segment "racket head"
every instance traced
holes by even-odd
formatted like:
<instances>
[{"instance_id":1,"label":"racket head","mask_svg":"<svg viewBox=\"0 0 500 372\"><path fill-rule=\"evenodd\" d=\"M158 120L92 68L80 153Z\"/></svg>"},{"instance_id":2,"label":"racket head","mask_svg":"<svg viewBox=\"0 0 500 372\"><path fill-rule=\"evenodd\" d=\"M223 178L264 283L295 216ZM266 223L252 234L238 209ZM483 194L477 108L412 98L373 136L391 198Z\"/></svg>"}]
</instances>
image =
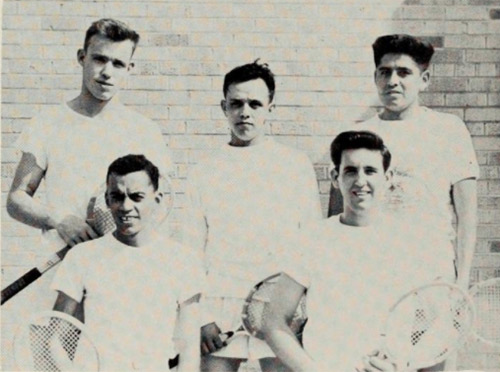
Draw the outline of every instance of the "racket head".
<instances>
[{"instance_id":1,"label":"racket head","mask_svg":"<svg viewBox=\"0 0 500 372\"><path fill-rule=\"evenodd\" d=\"M90 198L87 209L87 221L97 233L101 236L114 231L116 227L111 211L106 202L106 193L107 185L105 182L96 190L91 198ZM156 217L154 221L155 226L159 226L161 224L167 219L173 208L175 195L171 181L169 177L160 176L158 184L158 194L162 196L159 200Z\"/></svg>"},{"instance_id":2,"label":"racket head","mask_svg":"<svg viewBox=\"0 0 500 372\"><path fill-rule=\"evenodd\" d=\"M442 282L436 282L415 289L405 294L390 308L383 335L384 341L384 352L401 370L431 367L443 361L453 352L463 344L472 329L475 317L474 306L468 294L459 287L455 285Z\"/></svg>"},{"instance_id":3,"label":"racket head","mask_svg":"<svg viewBox=\"0 0 500 372\"><path fill-rule=\"evenodd\" d=\"M45 311L34 315L26 322L20 325L14 337L13 343L14 359L19 371L99 371L100 362L97 350L82 323L67 314L56 311Z\"/></svg>"},{"instance_id":4,"label":"racket head","mask_svg":"<svg viewBox=\"0 0 500 372\"><path fill-rule=\"evenodd\" d=\"M496 349L500 349L500 278L492 278L478 283L471 288L469 292L475 307L476 315L473 331L473 335L475 339Z\"/></svg>"},{"instance_id":5,"label":"racket head","mask_svg":"<svg viewBox=\"0 0 500 372\"><path fill-rule=\"evenodd\" d=\"M241 315L242 324L245 331L251 335L260 339L265 339L264 335L262 331L263 327L264 314L273 296L275 286L282 274L278 273L270 276L256 284L249 293L245 300ZM289 325L293 333L297 334L301 332L307 319L306 310L306 304L305 295L303 295L298 305L293 318L289 320Z\"/></svg>"}]
</instances>

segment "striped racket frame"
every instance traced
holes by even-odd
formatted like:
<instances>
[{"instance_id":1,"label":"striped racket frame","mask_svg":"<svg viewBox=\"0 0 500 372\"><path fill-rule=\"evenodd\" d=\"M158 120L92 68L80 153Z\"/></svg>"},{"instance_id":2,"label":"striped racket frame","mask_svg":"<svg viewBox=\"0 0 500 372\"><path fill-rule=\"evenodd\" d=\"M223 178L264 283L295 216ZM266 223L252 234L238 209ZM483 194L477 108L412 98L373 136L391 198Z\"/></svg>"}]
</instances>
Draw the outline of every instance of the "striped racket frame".
<instances>
[{"instance_id":1,"label":"striped racket frame","mask_svg":"<svg viewBox=\"0 0 500 372\"><path fill-rule=\"evenodd\" d=\"M98 353L87 332L83 323L65 313L54 311L44 311L31 317L28 322L20 325L15 335L13 343L14 357L17 367L22 371L99 371L100 363Z\"/></svg>"},{"instance_id":2,"label":"striped racket frame","mask_svg":"<svg viewBox=\"0 0 500 372\"><path fill-rule=\"evenodd\" d=\"M262 332L263 324L263 316L272 297L274 288L281 274L274 274L255 285L246 298L241 315L242 323L245 330L247 332L251 335L260 339L264 339L264 336ZM305 295L303 295L298 305L295 313L289 324L292 331L297 335L301 333L307 320L306 307L306 300Z\"/></svg>"},{"instance_id":3,"label":"striped racket frame","mask_svg":"<svg viewBox=\"0 0 500 372\"><path fill-rule=\"evenodd\" d=\"M469 292L475 307L476 317L473 332L473 336L476 340L500 350L500 278L493 278L478 283L471 288Z\"/></svg>"},{"instance_id":4,"label":"striped racket frame","mask_svg":"<svg viewBox=\"0 0 500 372\"><path fill-rule=\"evenodd\" d=\"M454 351L464 344L472 329L475 317L474 305L469 295L458 286L442 282L435 282L414 289L403 296L390 308L383 336L385 344L383 350L390 360L396 363L400 370L426 368L437 364L443 361Z\"/></svg>"}]
</instances>

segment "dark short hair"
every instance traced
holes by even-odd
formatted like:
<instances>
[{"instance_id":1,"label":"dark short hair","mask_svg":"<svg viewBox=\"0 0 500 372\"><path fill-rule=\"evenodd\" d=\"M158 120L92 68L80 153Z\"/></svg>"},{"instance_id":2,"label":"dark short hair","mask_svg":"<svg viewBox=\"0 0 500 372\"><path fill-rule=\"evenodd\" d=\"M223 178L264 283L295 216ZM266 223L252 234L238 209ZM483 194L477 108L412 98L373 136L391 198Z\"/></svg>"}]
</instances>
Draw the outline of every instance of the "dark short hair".
<instances>
[{"instance_id":1,"label":"dark short hair","mask_svg":"<svg viewBox=\"0 0 500 372\"><path fill-rule=\"evenodd\" d=\"M91 38L95 35L99 35L108 39L115 42L118 42L126 40L131 40L133 43L132 55L133 54L139 41L140 36L137 32L133 30L124 23L120 21L108 18L104 18L99 20L92 23L92 24L86 32L84 44L84 51L87 51Z\"/></svg>"},{"instance_id":2,"label":"dark short hair","mask_svg":"<svg viewBox=\"0 0 500 372\"><path fill-rule=\"evenodd\" d=\"M121 176L123 176L133 172L141 171L145 171L148 175L155 191L158 190L159 182L159 171L157 167L142 154L130 154L119 158L113 161L109 167L107 172L106 181L108 181L111 174L115 174Z\"/></svg>"},{"instance_id":3,"label":"dark short hair","mask_svg":"<svg viewBox=\"0 0 500 372\"><path fill-rule=\"evenodd\" d=\"M384 171L387 171L390 165L391 159L391 154L381 138L377 135L369 131L347 131L339 134L332 142L330 149L331 158L334 164L336 172L340 172L340 167L342 152L346 150L361 149L366 149L381 152Z\"/></svg>"},{"instance_id":4,"label":"dark short hair","mask_svg":"<svg viewBox=\"0 0 500 372\"><path fill-rule=\"evenodd\" d=\"M269 92L269 101L272 102L275 94L275 78L267 63L259 63L259 58L252 63L246 64L235 68L225 75L223 87L224 98L226 96L230 85L244 82L256 79L262 79L268 88Z\"/></svg>"},{"instance_id":5,"label":"dark short hair","mask_svg":"<svg viewBox=\"0 0 500 372\"><path fill-rule=\"evenodd\" d=\"M409 56L420 66L422 70L427 70L434 52L434 48L429 42L421 40L410 35L402 34L394 34L392 35L388 35L382 36L376 39L372 46L374 54L375 65L378 67L384 55L389 54L404 54Z\"/></svg>"}]
</instances>

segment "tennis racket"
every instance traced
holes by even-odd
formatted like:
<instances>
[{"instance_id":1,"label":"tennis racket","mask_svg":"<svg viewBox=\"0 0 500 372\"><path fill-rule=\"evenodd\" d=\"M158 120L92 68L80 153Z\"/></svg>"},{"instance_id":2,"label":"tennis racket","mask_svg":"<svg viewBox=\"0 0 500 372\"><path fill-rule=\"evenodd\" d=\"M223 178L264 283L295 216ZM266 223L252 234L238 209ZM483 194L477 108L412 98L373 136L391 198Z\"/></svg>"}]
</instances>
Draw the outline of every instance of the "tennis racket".
<instances>
[{"instance_id":1,"label":"tennis racket","mask_svg":"<svg viewBox=\"0 0 500 372\"><path fill-rule=\"evenodd\" d=\"M277 273L259 282L251 289L244 302L241 314L241 323L232 330L224 332L220 336L222 341L227 344L234 340L238 335L245 334L264 340L264 336L262 332L263 326L264 313L273 295L274 288L281 274ZM303 295L297 307L295 314L289 321L290 328L298 337L302 332L307 320L306 309L306 302L305 295ZM173 368L178 364L179 354L174 359L169 360L169 367Z\"/></svg>"},{"instance_id":2,"label":"tennis racket","mask_svg":"<svg viewBox=\"0 0 500 372\"><path fill-rule=\"evenodd\" d=\"M500 278L493 278L476 284L470 289L469 293L475 306L476 316L473 332L473 336L476 340L495 348L500 348Z\"/></svg>"},{"instance_id":3,"label":"tennis racket","mask_svg":"<svg viewBox=\"0 0 500 372\"><path fill-rule=\"evenodd\" d=\"M17 366L21 371L99 371L100 364L98 352L87 332L83 323L65 313L54 311L47 311L33 315L27 323L20 325L15 335L13 343L14 359Z\"/></svg>"},{"instance_id":4,"label":"tennis racket","mask_svg":"<svg viewBox=\"0 0 500 372\"><path fill-rule=\"evenodd\" d=\"M463 344L472 330L474 319L474 306L468 294L458 286L441 282L435 282L415 289L402 296L390 309L382 335L384 343L382 350L389 360L397 365L398 370L414 370L435 365L445 360L449 355Z\"/></svg>"},{"instance_id":5,"label":"tennis racket","mask_svg":"<svg viewBox=\"0 0 500 372\"><path fill-rule=\"evenodd\" d=\"M87 208L87 222L95 231L100 237L115 230L116 227L113 218L105 200L106 184L102 184L96 191L90 199ZM36 267L30 270L1 291L1 306L14 296L39 278L46 272L61 262L64 257L71 248L67 246L52 255ZM159 189L162 196L158 216L158 225L166 219L173 208L174 200L174 194L170 180L165 177L160 177L159 184Z\"/></svg>"}]
</instances>

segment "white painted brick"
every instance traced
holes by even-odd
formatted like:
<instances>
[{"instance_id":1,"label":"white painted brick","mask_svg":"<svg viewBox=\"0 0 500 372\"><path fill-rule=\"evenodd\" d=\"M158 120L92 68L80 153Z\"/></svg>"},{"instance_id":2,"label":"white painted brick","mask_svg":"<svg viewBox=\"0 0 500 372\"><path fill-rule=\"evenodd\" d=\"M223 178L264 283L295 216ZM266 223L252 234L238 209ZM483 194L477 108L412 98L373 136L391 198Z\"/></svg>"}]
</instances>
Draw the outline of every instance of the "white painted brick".
<instances>
[{"instance_id":1,"label":"white painted brick","mask_svg":"<svg viewBox=\"0 0 500 372\"><path fill-rule=\"evenodd\" d=\"M171 18L181 18L187 15L186 5L181 3L168 3L163 1L156 3L154 2L147 5L147 17Z\"/></svg>"},{"instance_id":2,"label":"white painted brick","mask_svg":"<svg viewBox=\"0 0 500 372\"><path fill-rule=\"evenodd\" d=\"M446 8L446 18L456 20L482 20L489 19L489 9L485 7L471 6L451 6Z\"/></svg>"},{"instance_id":3,"label":"white painted brick","mask_svg":"<svg viewBox=\"0 0 500 372\"><path fill-rule=\"evenodd\" d=\"M27 17L22 15L4 15L2 19L3 21L2 25L3 29L22 30L35 30L40 29L41 21L42 23L42 18L38 16L31 16Z\"/></svg>"}]
</instances>

